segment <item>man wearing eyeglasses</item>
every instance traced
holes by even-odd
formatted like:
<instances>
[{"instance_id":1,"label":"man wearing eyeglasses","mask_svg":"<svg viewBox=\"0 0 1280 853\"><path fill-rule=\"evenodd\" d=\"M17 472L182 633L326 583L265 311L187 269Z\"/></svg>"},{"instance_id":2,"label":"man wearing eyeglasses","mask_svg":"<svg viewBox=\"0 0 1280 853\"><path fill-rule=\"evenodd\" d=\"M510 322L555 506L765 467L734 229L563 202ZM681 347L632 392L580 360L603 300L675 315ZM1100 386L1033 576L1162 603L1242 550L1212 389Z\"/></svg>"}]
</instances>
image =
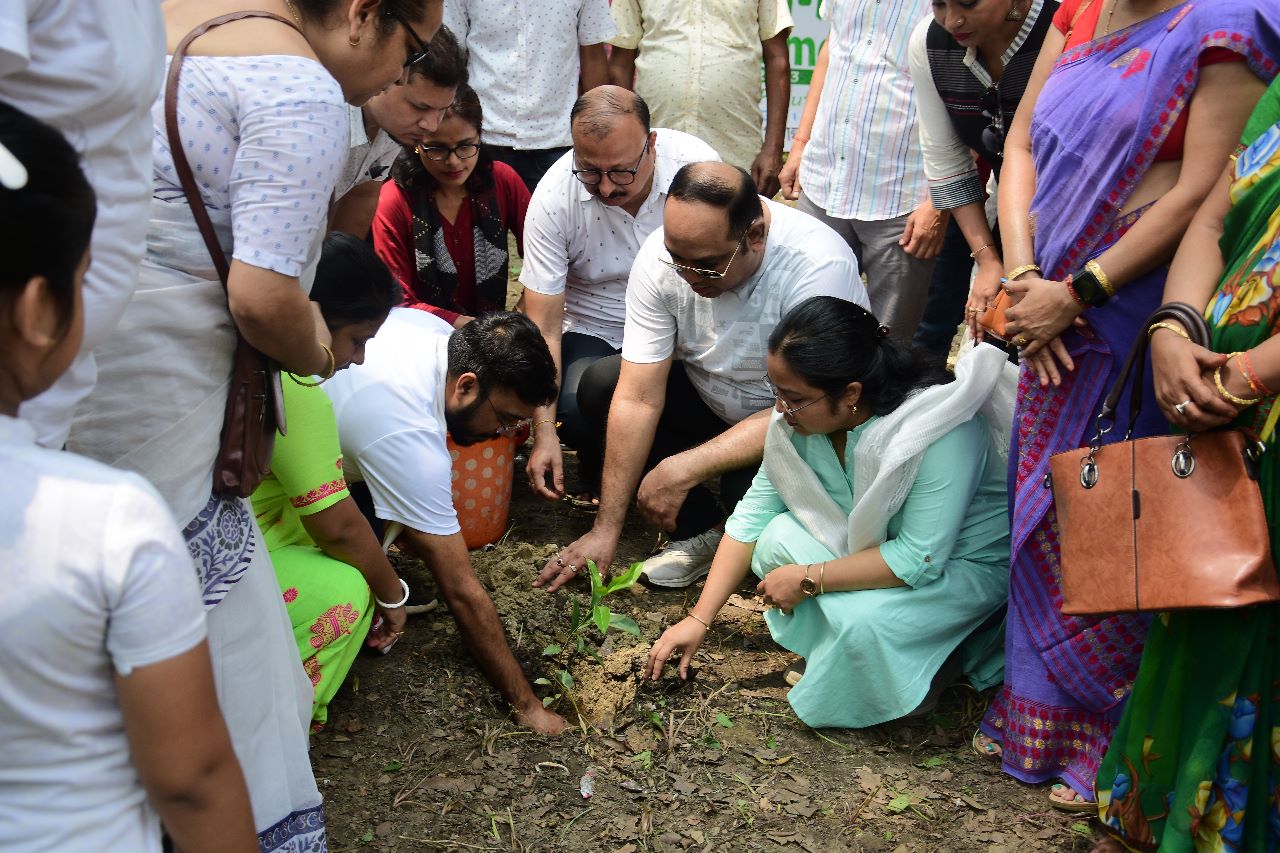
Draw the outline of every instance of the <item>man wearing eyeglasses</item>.
<instances>
[{"instance_id":1,"label":"man wearing eyeglasses","mask_svg":"<svg viewBox=\"0 0 1280 853\"><path fill-rule=\"evenodd\" d=\"M576 499L589 502L599 494L599 474L603 451L602 434L585 429L576 400L578 383L584 370L595 360L618 353L622 345L627 282L633 261L643 241L662 224L663 203L673 176L686 163L721 159L711 147L695 137L677 131L651 128L647 104L636 94L616 86L601 86L580 97L569 114L574 148L552 166L532 196L524 227L524 264L519 279L524 286L523 309L542 330L562 375L559 402L536 415L535 442L526 470L531 487L544 498L555 499L565 494L561 443L578 450L581 478Z\"/></svg>"},{"instance_id":2,"label":"man wearing eyeglasses","mask_svg":"<svg viewBox=\"0 0 1280 853\"><path fill-rule=\"evenodd\" d=\"M626 323L621 354L596 362L584 374L579 389L579 400L588 429L607 433L600 508L592 530L549 560L534 585L557 589L590 559L602 567L610 566L633 493L646 520L671 534L666 549L645 561L644 577L652 586L685 587L706 575L723 531L723 520L750 484L761 459L773 394L764 379L768 335L788 310L813 295L835 296L867 307L868 300L852 250L834 230L794 208L760 198L748 173L722 162L686 165L674 176L665 206L663 227L648 238L637 255L626 295ZM719 477L722 507L703 483Z\"/></svg>"},{"instance_id":3,"label":"man wearing eyeglasses","mask_svg":"<svg viewBox=\"0 0 1280 853\"><path fill-rule=\"evenodd\" d=\"M403 80L370 99L361 107L351 107L350 147L344 168L335 186L336 203L329 228L364 237L368 235L377 206L380 190L395 159L405 147L412 148L437 129L445 113L454 103L457 86L466 81L466 59L454 34L442 25L430 43L419 44L419 49L409 57Z\"/></svg>"},{"instance_id":4,"label":"man wearing eyeglasses","mask_svg":"<svg viewBox=\"0 0 1280 853\"><path fill-rule=\"evenodd\" d=\"M400 549L421 559L431 573L470 653L510 705L518 722L544 734L558 734L566 724L562 718L542 706L511 651L492 600L474 575L451 497L452 462L446 442L446 431L456 444L470 444L527 426L536 407L556 397L555 367L539 330L524 315L504 311L485 315L458 330L436 316L410 308L395 308L366 348L364 361L338 373L323 385L332 401L343 455L343 472L355 497L380 523L403 528L395 541Z\"/></svg>"}]
</instances>

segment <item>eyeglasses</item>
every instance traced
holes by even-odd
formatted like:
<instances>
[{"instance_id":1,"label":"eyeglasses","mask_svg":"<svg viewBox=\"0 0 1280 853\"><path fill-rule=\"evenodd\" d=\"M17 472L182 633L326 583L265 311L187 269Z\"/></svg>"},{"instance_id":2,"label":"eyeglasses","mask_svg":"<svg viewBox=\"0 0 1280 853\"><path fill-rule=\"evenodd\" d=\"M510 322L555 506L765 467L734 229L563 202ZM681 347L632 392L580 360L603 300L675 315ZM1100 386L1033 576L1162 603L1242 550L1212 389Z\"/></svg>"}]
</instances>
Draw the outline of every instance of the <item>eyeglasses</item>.
<instances>
[{"instance_id":1,"label":"eyeglasses","mask_svg":"<svg viewBox=\"0 0 1280 853\"><path fill-rule=\"evenodd\" d=\"M659 257L660 261L678 273L683 273L696 275L702 279L711 281L723 279L726 275L736 255L741 248L746 237L745 232L738 242L728 260L723 271L707 270L681 264Z\"/></svg>"},{"instance_id":2,"label":"eyeglasses","mask_svg":"<svg viewBox=\"0 0 1280 853\"><path fill-rule=\"evenodd\" d=\"M627 186L633 183L650 144L647 139L633 169L611 169L607 170L571 168L572 175L585 185L592 186L598 185L602 181L602 176L607 175L611 183L618 186Z\"/></svg>"},{"instance_id":3,"label":"eyeglasses","mask_svg":"<svg viewBox=\"0 0 1280 853\"><path fill-rule=\"evenodd\" d=\"M404 17L393 11L387 9L386 14L403 26L418 46L418 50L411 52L403 65L403 70L399 83L407 82L411 69L429 56L430 48L428 43L423 42L411 25Z\"/></svg>"},{"instance_id":4,"label":"eyeglasses","mask_svg":"<svg viewBox=\"0 0 1280 853\"><path fill-rule=\"evenodd\" d=\"M476 157L481 147L474 143L463 143L452 147L432 145L420 145L417 150L420 155L431 161L446 161L450 155L455 155L460 161Z\"/></svg>"},{"instance_id":5,"label":"eyeglasses","mask_svg":"<svg viewBox=\"0 0 1280 853\"><path fill-rule=\"evenodd\" d=\"M799 412L823 399L826 395L820 396L809 402L796 407L790 406L779 394L777 390L773 385L767 373L761 377L768 388L773 397L782 408L784 414L788 417L793 417Z\"/></svg>"},{"instance_id":6,"label":"eyeglasses","mask_svg":"<svg viewBox=\"0 0 1280 853\"><path fill-rule=\"evenodd\" d=\"M998 89L994 84L986 90L980 102L983 116L992 122L982 131L981 140L983 146L1001 158L1005 139L1003 110Z\"/></svg>"},{"instance_id":7,"label":"eyeglasses","mask_svg":"<svg viewBox=\"0 0 1280 853\"><path fill-rule=\"evenodd\" d=\"M493 404L490 398L486 395L485 400L489 405L500 425L499 428L494 431L496 435L509 435L515 433L532 424L532 418L527 418L521 419L513 423L506 423L503 416L501 415Z\"/></svg>"}]
</instances>

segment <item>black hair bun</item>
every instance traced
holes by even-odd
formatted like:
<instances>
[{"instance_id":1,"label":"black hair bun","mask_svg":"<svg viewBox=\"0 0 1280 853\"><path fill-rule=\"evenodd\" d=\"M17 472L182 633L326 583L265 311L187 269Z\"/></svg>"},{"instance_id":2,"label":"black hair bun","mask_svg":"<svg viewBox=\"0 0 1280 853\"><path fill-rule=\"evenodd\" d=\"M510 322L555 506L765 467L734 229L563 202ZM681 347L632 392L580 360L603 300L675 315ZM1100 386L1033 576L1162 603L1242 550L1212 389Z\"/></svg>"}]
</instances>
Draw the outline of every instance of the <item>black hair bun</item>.
<instances>
[{"instance_id":1,"label":"black hair bun","mask_svg":"<svg viewBox=\"0 0 1280 853\"><path fill-rule=\"evenodd\" d=\"M877 336L880 338L884 338L888 336L890 331L888 327L884 325L879 325L877 329Z\"/></svg>"}]
</instances>

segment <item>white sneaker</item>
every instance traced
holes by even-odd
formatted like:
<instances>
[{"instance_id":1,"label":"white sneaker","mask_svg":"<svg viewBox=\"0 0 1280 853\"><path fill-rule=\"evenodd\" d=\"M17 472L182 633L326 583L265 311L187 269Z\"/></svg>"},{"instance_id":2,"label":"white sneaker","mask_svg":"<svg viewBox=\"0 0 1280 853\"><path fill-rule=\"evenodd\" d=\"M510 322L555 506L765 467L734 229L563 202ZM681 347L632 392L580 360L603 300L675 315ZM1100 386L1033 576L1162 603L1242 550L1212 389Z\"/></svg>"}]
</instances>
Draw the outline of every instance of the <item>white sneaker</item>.
<instances>
[{"instance_id":1,"label":"white sneaker","mask_svg":"<svg viewBox=\"0 0 1280 853\"><path fill-rule=\"evenodd\" d=\"M686 587L707 575L713 558L723 534L722 530L713 528L699 535L683 540L669 542L662 551L644 561L644 569L641 578L651 585L670 588L681 588Z\"/></svg>"}]
</instances>

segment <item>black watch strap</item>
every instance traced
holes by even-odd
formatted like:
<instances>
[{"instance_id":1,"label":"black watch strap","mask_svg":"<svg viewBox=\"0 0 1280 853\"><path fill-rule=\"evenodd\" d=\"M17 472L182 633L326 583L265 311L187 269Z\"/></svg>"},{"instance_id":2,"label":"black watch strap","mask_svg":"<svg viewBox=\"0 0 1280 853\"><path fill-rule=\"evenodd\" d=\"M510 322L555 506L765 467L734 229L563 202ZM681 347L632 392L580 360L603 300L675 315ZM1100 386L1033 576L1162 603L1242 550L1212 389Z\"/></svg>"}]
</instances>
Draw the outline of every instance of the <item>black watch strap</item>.
<instances>
[{"instance_id":1,"label":"black watch strap","mask_svg":"<svg viewBox=\"0 0 1280 853\"><path fill-rule=\"evenodd\" d=\"M1110 298L1093 272L1087 269L1082 269L1072 275L1072 287L1076 293L1086 304L1095 307L1105 304Z\"/></svg>"}]
</instances>

